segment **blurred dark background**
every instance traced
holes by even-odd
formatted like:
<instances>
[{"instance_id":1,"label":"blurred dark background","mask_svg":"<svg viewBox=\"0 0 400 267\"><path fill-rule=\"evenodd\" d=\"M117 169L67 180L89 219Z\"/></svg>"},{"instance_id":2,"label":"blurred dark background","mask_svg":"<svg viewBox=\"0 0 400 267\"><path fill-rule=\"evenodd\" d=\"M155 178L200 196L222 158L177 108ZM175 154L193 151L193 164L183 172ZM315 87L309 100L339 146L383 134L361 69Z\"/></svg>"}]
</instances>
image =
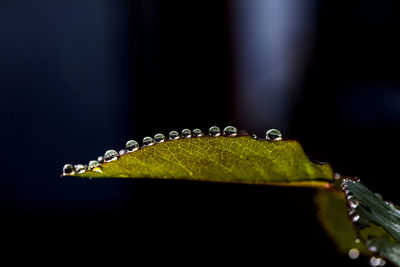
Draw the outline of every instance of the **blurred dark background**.
<instances>
[{"instance_id":1,"label":"blurred dark background","mask_svg":"<svg viewBox=\"0 0 400 267\"><path fill-rule=\"evenodd\" d=\"M66 260L93 250L92 260L114 255L109 250L114 249L134 262L138 251L129 247L137 242L155 258L166 251L165 261L190 263L201 261L209 263L213 257L220 261L258 260L264 265L278 264L337 265L366 265L366 260L350 261L347 256L338 254L332 241L327 238L316 220L312 189L295 189L173 181L59 179L64 163L84 163L101 155L108 149L121 149L128 139L140 140L147 135L186 128L207 130L212 125L223 127L231 124L262 136L268 128L279 128L286 137L300 140L309 155L318 161L330 161L337 172L360 177L365 184L391 201L400 203L398 192L397 156L400 119L399 18L399 3L395 1L330 1L249 0L244 1L148 0L38 1L0 1L0 80L1 140L0 205L2 221L2 239L9 251L20 253L24 247L37 257L42 253L58 255ZM190 262L183 261L183 255L191 257Z\"/></svg>"}]
</instances>

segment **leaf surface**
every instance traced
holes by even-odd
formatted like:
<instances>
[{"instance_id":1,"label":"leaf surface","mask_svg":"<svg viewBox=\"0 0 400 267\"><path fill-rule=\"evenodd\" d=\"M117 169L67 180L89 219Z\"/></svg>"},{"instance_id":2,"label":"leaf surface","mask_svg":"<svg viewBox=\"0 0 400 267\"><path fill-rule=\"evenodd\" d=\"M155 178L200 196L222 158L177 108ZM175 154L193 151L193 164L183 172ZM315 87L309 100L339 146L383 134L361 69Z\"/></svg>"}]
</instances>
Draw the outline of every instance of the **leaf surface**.
<instances>
[{"instance_id":1,"label":"leaf surface","mask_svg":"<svg viewBox=\"0 0 400 267\"><path fill-rule=\"evenodd\" d=\"M215 137L205 136L201 137L183 138L176 140L171 140L140 148L136 151L123 155L116 160L104 163L99 167L85 172L68 174L69 176L103 178L107 177L136 178L184 179L191 180L223 182L287 185L328 187L333 178L333 173L330 164L318 164L311 161L304 152L300 144L296 141L291 140L273 141L261 140L246 136L221 136Z\"/></svg>"},{"instance_id":2,"label":"leaf surface","mask_svg":"<svg viewBox=\"0 0 400 267\"><path fill-rule=\"evenodd\" d=\"M343 190L345 194L349 208L349 214L359 235L367 245L368 248L373 252L378 253L382 256L398 266L400 266L400 211L392 204L383 200L381 196L372 192L360 182L357 182L351 179L344 179L342 185ZM373 230L375 229L380 229L380 231Z\"/></svg>"}]
</instances>

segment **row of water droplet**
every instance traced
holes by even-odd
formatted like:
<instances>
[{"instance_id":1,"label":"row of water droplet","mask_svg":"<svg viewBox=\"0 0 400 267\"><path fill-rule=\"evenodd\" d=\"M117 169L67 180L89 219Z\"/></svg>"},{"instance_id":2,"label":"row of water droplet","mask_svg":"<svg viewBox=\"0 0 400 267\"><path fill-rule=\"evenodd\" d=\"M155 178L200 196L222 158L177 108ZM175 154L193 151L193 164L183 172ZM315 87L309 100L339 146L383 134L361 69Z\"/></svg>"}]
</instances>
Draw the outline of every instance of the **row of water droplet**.
<instances>
[{"instance_id":1,"label":"row of water droplet","mask_svg":"<svg viewBox=\"0 0 400 267\"><path fill-rule=\"evenodd\" d=\"M361 181L358 177L351 178L353 179L345 178L343 179L341 184L342 190L345 194L348 206L348 213L350 220L354 223L358 223L360 219L360 216L355 209L359 206L360 202L348 189L348 183L356 183ZM369 265L375 267L379 266L383 266L387 263L385 260L379 257L372 256L369 260ZM365 244L368 250L375 254L378 253L378 248L372 240L366 240ZM356 248L351 248L348 253L349 259L357 259L360 254L359 250ZM342 179L341 175L335 172L334 179L338 180ZM356 238L355 243L359 243L360 239ZM382 198L379 194L375 194L379 197Z\"/></svg>"},{"instance_id":2,"label":"row of water droplet","mask_svg":"<svg viewBox=\"0 0 400 267\"><path fill-rule=\"evenodd\" d=\"M104 157L100 156L95 160L90 161L88 165L79 164L77 165L68 164L64 165L63 170L63 175L70 175L76 173L83 173L88 170L94 170L92 171L102 172L101 168L101 164L105 162L110 162L116 160L120 156L137 150L141 147L138 142L134 140L129 140L126 144L125 149L121 149L118 154L118 152L114 150L107 150ZM183 129L180 134L176 131L171 131L168 136L169 136L169 140L175 140L183 138L200 137L206 136L201 130L196 128L192 131L189 129ZM148 136L143 138L143 147L149 146L166 141L165 135L158 133L153 138ZM276 129L271 129L266 132L266 140L275 141L282 140L282 135L280 131ZM238 130L233 126L227 126L222 130L222 135L227 136L233 137L238 135ZM216 126L209 127L209 136L216 137L220 136L221 132L220 128ZM253 135L254 139L258 136Z\"/></svg>"}]
</instances>

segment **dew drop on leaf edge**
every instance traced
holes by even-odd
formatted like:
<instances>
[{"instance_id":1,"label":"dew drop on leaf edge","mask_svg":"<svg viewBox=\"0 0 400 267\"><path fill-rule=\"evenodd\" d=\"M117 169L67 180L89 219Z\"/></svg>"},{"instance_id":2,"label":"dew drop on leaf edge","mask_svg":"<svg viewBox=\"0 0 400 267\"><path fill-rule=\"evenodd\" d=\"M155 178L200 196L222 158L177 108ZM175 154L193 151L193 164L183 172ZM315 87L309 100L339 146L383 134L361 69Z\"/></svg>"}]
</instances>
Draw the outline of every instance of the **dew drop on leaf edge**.
<instances>
[{"instance_id":1,"label":"dew drop on leaf edge","mask_svg":"<svg viewBox=\"0 0 400 267\"><path fill-rule=\"evenodd\" d=\"M271 141L275 141L282 140L282 135L280 131L276 129L271 129L266 132L266 139Z\"/></svg>"},{"instance_id":2,"label":"dew drop on leaf edge","mask_svg":"<svg viewBox=\"0 0 400 267\"><path fill-rule=\"evenodd\" d=\"M117 151L113 150L110 150L106 151L106 152L104 156L104 161L107 162L113 161L117 159L118 159L118 155L119 155Z\"/></svg>"},{"instance_id":3,"label":"dew drop on leaf edge","mask_svg":"<svg viewBox=\"0 0 400 267\"><path fill-rule=\"evenodd\" d=\"M155 142L160 143L165 141L166 139L164 135L160 133L159 133L155 135L154 138Z\"/></svg>"},{"instance_id":4,"label":"dew drop on leaf edge","mask_svg":"<svg viewBox=\"0 0 400 267\"><path fill-rule=\"evenodd\" d=\"M219 127L215 126L213 126L209 128L209 135L210 135L214 137L220 136L221 132Z\"/></svg>"},{"instance_id":5,"label":"dew drop on leaf edge","mask_svg":"<svg viewBox=\"0 0 400 267\"><path fill-rule=\"evenodd\" d=\"M204 136L204 133L199 129L197 128L193 130L193 136L196 137L200 137Z\"/></svg>"},{"instance_id":6,"label":"dew drop on leaf edge","mask_svg":"<svg viewBox=\"0 0 400 267\"><path fill-rule=\"evenodd\" d=\"M180 136L178 132L176 131L171 131L169 134L169 139L171 140L175 140L180 138Z\"/></svg>"},{"instance_id":7,"label":"dew drop on leaf edge","mask_svg":"<svg viewBox=\"0 0 400 267\"><path fill-rule=\"evenodd\" d=\"M183 129L181 133L182 135L182 137L187 138L191 137L191 130L189 129Z\"/></svg>"},{"instance_id":8,"label":"dew drop on leaf edge","mask_svg":"<svg viewBox=\"0 0 400 267\"><path fill-rule=\"evenodd\" d=\"M225 127L223 131L224 135L229 136L236 136L238 132L236 128L233 126L228 126L226 127Z\"/></svg>"},{"instance_id":9,"label":"dew drop on leaf edge","mask_svg":"<svg viewBox=\"0 0 400 267\"><path fill-rule=\"evenodd\" d=\"M82 173L86 171L86 165L81 164L77 164L76 166L75 164L75 172L78 173Z\"/></svg>"},{"instance_id":10,"label":"dew drop on leaf edge","mask_svg":"<svg viewBox=\"0 0 400 267\"><path fill-rule=\"evenodd\" d=\"M148 137L144 137L143 140L143 145L146 146L150 146L155 144L155 140L151 137L147 136Z\"/></svg>"},{"instance_id":11,"label":"dew drop on leaf edge","mask_svg":"<svg viewBox=\"0 0 400 267\"><path fill-rule=\"evenodd\" d=\"M91 170L99 166L100 166L100 162L96 160L93 160L89 162L88 166L88 170Z\"/></svg>"},{"instance_id":12,"label":"dew drop on leaf edge","mask_svg":"<svg viewBox=\"0 0 400 267\"><path fill-rule=\"evenodd\" d=\"M125 147L128 152L132 152L138 149L139 149L139 143L137 141L133 140L129 140L129 142L128 140Z\"/></svg>"},{"instance_id":13,"label":"dew drop on leaf edge","mask_svg":"<svg viewBox=\"0 0 400 267\"><path fill-rule=\"evenodd\" d=\"M75 173L75 169L73 165L71 164L65 164L63 168L63 174L66 175L73 174Z\"/></svg>"}]
</instances>

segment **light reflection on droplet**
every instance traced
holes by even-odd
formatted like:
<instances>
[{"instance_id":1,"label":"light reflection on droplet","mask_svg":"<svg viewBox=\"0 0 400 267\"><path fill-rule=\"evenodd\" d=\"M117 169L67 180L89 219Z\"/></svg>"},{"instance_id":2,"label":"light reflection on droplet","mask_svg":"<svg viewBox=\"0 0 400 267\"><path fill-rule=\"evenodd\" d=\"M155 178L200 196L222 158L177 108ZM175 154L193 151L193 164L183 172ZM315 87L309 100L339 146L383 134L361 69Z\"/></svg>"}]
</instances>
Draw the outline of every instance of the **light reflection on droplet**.
<instances>
[{"instance_id":1,"label":"light reflection on droplet","mask_svg":"<svg viewBox=\"0 0 400 267\"><path fill-rule=\"evenodd\" d=\"M129 140L128 142L127 140L126 147L125 145L127 151L130 152L131 152L135 151L139 149L139 143L137 141L133 140Z\"/></svg>"},{"instance_id":2,"label":"light reflection on droplet","mask_svg":"<svg viewBox=\"0 0 400 267\"><path fill-rule=\"evenodd\" d=\"M151 137L144 137L143 140L143 145L146 146L150 146L155 144L155 140Z\"/></svg>"},{"instance_id":3,"label":"light reflection on droplet","mask_svg":"<svg viewBox=\"0 0 400 267\"><path fill-rule=\"evenodd\" d=\"M215 126L213 126L209 128L209 135L210 135L214 137L220 136L221 132L219 127Z\"/></svg>"},{"instance_id":4,"label":"light reflection on droplet","mask_svg":"<svg viewBox=\"0 0 400 267\"><path fill-rule=\"evenodd\" d=\"M117 159L118 159L118 155L119 155L117 151L113 150L110 150L106 151L106 152L104 156L104 161L107 162L113 161Z\"/></svg>"},{"instance_id":5,"label":"light reflection on droplet","mask_svg":"<svg viewBox=\"0 0 400 267\"><path fill-rule=\"evenodd\" d=\"M78 173L83 173L85 172L87 167L85 167L87 166L82 164L79 164L75 165L75 171Z\"/></svg>"},{"instance_id":6,"label":"light reflection on droplet","mask_svg":"<svg viewBox=\"0 0 400 267\"><path fill-rule=\"evenodd\" d=\"M93 160L89 162L88 166L88 170L91 170L99 166L100 166L100 162L96 160Z\"/></svg>"},{"instance_id":7,"label":"light reflection on droplet","mask_svg":"<svg viewBox=\"0 0 400 267\"><path fill-rule=\"evenodd\" d=\"M66 175L74 174L75 173L75 169L73 165L71 164L65 164L63 168L63 174Z\"/></svg>"},{"instance_id":8,"label":"light reflection on droplet","mask_svg":"<svg viewBox=\"0 0 400 267\"><path fill-rule=\"evenodd\" d=\"M176 131L171 131L169 134L169 139L171 140L175 140L180 138L180 136L178 132Z\"/></svg>"},{"instance_id":9,"label":"light reflection on droplet","mask_svg":"<svg viewBox=\"0 0 400 267\"><path fill-rule=\"evenodd\" d=\"M158 143L164 142L166 139L164 135L160 133L158 135L157 133L154 137L154 140Z\"/></svg>"},{"instance_id":10,"label":"light reflection on droplet","mask_svg":"<svg viewBox=\"0 0 400 267\"><path fill-rule=\"evenodd\" d=\"M191 136L191 130L189 129L183 129L181 133L182 135L182 137L186 138L190 138Z\"/></svg>"},{"instance_id":11,"label":"light reflection on droplet","mask_svg":"<svg viewBox=\"0 0 400 267\"><path fill-rule=\"evenodd\" d=\"M193 130L193 136L196 137L200 137L204 136L204 133L199 129L197 128Z\"/></svg>"},{"instance_id":12,"label":"light reflection on droplet","mask_svg":"<svg viewBox=\"0 0 400 267\"><path fill-rule=\"evenodd\" d=\"M236 136L237 134L237 129L233 126L228 126L226 127L225 127L223 131L224 135L229 136Z\"/></svg>"},{"instance_id":13,"label":"light reflection on droplet","mask_svg":"<svg viewBox=\"0 0 400 267\"><path fill-rule=\"evenodd\" d=\"M275 141L282 140L282 135L280 131L276 129L271 129L266 132L266 139L271 141Z\"/></svg>"}]
</instances>

